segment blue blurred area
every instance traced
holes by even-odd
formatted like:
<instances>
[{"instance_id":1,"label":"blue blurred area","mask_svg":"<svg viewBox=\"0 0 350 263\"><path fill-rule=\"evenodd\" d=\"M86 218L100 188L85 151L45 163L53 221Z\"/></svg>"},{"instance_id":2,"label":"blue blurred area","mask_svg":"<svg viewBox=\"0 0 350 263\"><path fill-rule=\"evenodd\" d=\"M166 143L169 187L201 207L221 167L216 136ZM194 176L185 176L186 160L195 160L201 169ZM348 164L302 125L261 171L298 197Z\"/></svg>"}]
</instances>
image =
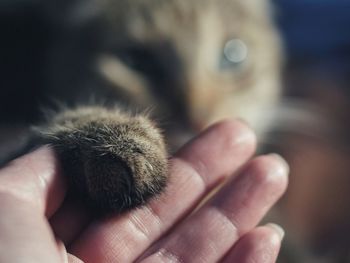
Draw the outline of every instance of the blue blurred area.
<instances>
[{"instance_id":1,"label":"blue blurred area","mask_svg":"<svg viewBox=\"0 0 350 263\"><path fill-rule=\"evenodd\" d=\"M314 74L320 76L327 76L338 82L344 83L341 85L334 85L335 88L343 90L350 96L350 86L349 82L350 78L350 0L274 0L276 7L276 15L277 21L282 33L285 44L286 53L290 66L306 71L310 74Z\"/></svg>"},{"instance_id":2,"label":"blue blurred area","mask_svg":"<svg viewBox=\"0 0 350 263\"><path fill-rule=\"evenodd\" d=\"M349 52L350 46L350 0L275 0L277 7L277 19L285 38L286 42L287 48L291 55L305 56L323 56L329 54L337 54L340 52Z\"/></svg>"}]
</instances>

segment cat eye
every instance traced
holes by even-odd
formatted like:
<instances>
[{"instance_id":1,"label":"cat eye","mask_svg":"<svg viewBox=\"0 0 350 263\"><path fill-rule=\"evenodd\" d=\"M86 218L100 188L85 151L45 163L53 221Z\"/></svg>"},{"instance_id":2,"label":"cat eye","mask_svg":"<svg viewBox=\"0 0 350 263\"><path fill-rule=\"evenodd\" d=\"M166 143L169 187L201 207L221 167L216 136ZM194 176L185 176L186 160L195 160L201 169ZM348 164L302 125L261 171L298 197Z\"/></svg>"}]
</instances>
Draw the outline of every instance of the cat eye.
<instances>
[{"instance_id":1,"label":"cat eye","mask_svg":"<svg viewBox=\"0 0 350 263\"><path fill-rule=\"evenodd\" d=\"M220 68L223 69L227 69L234 68L241 65L247 58L248 56L248 48L246 44L242 40L237 38L238 39L232 39L226 42L224 46L222 57L220 63Z\"/></svg>"}]
</instances>

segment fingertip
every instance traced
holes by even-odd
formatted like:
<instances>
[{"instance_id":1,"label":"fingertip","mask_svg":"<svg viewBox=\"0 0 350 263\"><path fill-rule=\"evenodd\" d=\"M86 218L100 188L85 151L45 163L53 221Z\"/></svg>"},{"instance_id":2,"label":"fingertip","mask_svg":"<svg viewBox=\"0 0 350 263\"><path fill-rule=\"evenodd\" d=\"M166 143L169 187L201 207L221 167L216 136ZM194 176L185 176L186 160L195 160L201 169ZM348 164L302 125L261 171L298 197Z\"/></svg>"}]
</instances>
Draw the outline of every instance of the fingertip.
<instances>
[{"instance_id":1,"label":"fingertip","mask_svg":"<svg viewBox=\"0 0 350 263\"><path fill-rule=\"evenodd\" d=\"M215 131L219 135L227 137L230 140L227 145L235 147L239 146L243 146L249 150L254 151L256 147L257 143L257 138L255 133L251 127L244 121L240 119L225 119L211 125L208 129L208 132L212 132Z\"/></svg>"},{"instance_id":2,"label":"fingertip","mask_svg":"<svg viewBox=\"0 0 350 263\"><path fill-rule=\"evenodd\" d=\"M179 151L181 154L185 152L190 148L199 144L206 143L206 146L221 145L225 145L225 148L229 148L237 150L237 148L241 148L246 151L252 153L255 149L257 144L257 140L256 136L254 132L247 124L243 122L238 119L225 119L214 123L211 125L188 143Z\"/></svg>"},{"instance_id":3,"label":"fingertip","mask_svg":"<svg viewBox=\"0 0 350 263\"><path fill-rule=\"evenodd\" d=\"M240 121L230 119L226 119L213 124L178 151L175 157L184 160L192 165L198 173L202 175L204 179L208 179L212 175L220 173L220 179L230 176L240 167L245 164L254 153L256 146L256 137L253 131L247 125Z\"/></svg>"},{"instance_id":4,"label":"fingertip","mask_svg":"<svg viewBox=\"0 0 350 263\"><path fill-rule=\"evenodd\" d=\"M256 136L252 129L247 125L239 120L227 119L214 123L183 147L179 151L176 155L191 159L195 159L198 154L208 153L209 154L216 158L220 158L221 156L225 156L231 159L242 156L249 157L253 154L256 148L257 142ZM191 158L190 156L195 156L195 158Z\"/></svg>"},{"instance_id":5,"label":"fingertip","mask_svg":"<svg viewBox=\"0 0 350 263\"><path fill-rule=\"evenodd\" d=\"M269 156L275 159L285 170L285 174L288 175L290 170L289 164L287 162L282 156L276 153L272 153L267 156Z\"/></svg>"},{"instance_id":6,"label":"fingertip","mask_svg":"<svg viewBox=\"0 0 350 263\"><path fill-rule=\"evenodd\" d=\"M274 191L275 195L278 192L281 196L285 191L288 184L288 178L289 168L287 164L281 157L276 157L279 155L273 154L268 154L270 155L265 155L257 157L250 162L247 173L249 174L258 185L268 185L276 190Z\"/></svg>"},{"instance_id":7,"label":"fingertip","mask_svg":"<svg viewBox=\"0 0 350 263\"><path fill-rule=\"evenodd\" d=\"M273 223L269 223L264 226L274 231L273 239L277 240L278 243L282 241L285 235L285 231L284 230L280 225Z\"/></svg>"}]
</instances>

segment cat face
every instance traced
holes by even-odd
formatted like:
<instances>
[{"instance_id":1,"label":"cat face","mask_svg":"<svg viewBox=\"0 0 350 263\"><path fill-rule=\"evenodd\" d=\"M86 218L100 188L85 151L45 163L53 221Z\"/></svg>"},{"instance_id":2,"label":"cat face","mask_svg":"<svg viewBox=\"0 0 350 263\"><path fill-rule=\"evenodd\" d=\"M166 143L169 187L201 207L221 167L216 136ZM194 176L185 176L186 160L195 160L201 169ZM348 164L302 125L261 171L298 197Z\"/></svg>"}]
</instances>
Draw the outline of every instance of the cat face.
<instances>
[{"instance_id":1,"label":"cat face","mask_svg":"<svg viewBox=\"0 0 350 263\"><path fill-rule=\"evenodd\" d=\"M263 116L263 108L276 102L279 92L280 51L278 38L270 19L267 2L259 0L189 0L149 0L119 1L105 0L97 4L91 1L89 7L84 9L78 5L79 14L74 14L79 34L73 30L73 43L80 41L80 47L88 42L75 36L84 33L93 44L88 54L81 55L89 66L90 73L80 77L95 75L108 92L117 94L131 105L140 109L151 108L155 115L165 120L167 130L178 130L178 128L197 131L218 120L227 117L242 117L259 130L266 125ZM102 88L101 83L89 90ZM93 86L91 79L88 86Z\"/></svg>"}]
</instances>

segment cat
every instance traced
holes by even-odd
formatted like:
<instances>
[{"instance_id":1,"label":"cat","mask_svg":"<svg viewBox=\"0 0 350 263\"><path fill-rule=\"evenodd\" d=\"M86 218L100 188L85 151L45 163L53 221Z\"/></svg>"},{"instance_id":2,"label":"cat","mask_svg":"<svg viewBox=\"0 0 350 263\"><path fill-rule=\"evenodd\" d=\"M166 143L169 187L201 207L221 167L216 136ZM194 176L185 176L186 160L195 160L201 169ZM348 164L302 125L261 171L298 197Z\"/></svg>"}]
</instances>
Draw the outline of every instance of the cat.
<instances>
[{"instance_id":1,"label":"cat","mask_svg":"<svg viewBox=\"0 0 350 263\"><path fill-rule=\"evenodd\" d=\"M260 135L270 125L264 115L264 109L275 104L280 96L281 45L278 34L272 22L271 7L267 0L89 0L61 1L44 2L43 10L54 33L53 45L47 49L44 74L45 80L45 97L65 103L63 107L33 129L33 136L42 143L50 143L57 151L66 174L71 176L73 186L93 208L105 212L121 212L140 205L162 192L167 183L167 149L174 150L191 136L214 122L227 117L239 117L249 122Z\"/></svg>"}]
</instances>

